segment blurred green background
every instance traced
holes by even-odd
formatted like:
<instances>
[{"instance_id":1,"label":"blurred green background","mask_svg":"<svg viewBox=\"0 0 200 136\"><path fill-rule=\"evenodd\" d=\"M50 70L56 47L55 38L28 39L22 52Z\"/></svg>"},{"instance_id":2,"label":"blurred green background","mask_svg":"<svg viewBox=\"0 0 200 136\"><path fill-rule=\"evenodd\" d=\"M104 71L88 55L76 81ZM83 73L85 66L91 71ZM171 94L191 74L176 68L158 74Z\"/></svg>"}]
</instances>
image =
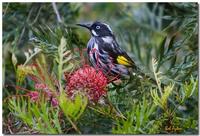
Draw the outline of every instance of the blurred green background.
<instances>
[{"instance_id":1,"label":"blurred green background","mask_svg":"<svg viewBox=\"0 0 200 136\"><path fill-rule=\"evenodd\" d=\"M36 30L42 33L48 33L45 28L48 26L49 28L54 29L60 26L67 28L68 30L72 32L71 48L79 47L80 48L85 48L90 37L89 33L87 30L80 28L75 25L76 23L85 22L102 21L110 25L115 35L120 46L125 49L138 65L142 69L147 73L152 74L152 66L151 62L152 58L156 58L159 62L159 66L158 70L162 72L165 77L163 81L164 83L175 82L180 89L183 83L190 81L191 77L197 78L198 74L198 4L196 3L56 3L57 8L63 22L60 23L57 17L52 3L3 3L3 76L3 85L16 85L16 75L13 63L15 59L14 53L18 61L17 65L22 64L25 60L24 52L33 47L29 40L35 36L34 34ZM185 117L186 113L195 117L194 121L198 119L197 92L195 97L187 101L184 105L188 109L183 113ZM127 88L132 91L119 95L118 102L125 98L128 98L124 103L133 98L129 96L137 97L138 94L134 91L139 88L133 83L127 86ZM15 89L11 87L3 88L3 98L15 94ZM183 133L196 133L198 128L194 127L194 129L185 130ZM102 127L100 133L109 132L110 125L108 128ZM91 133L96 130L85 129L85 133L89 132ZM51 39L51 42L56 44L56 40L60 40L58 36L57 39ZM138 93L142 94L147 90L143 90L144 91ZM41 40L48 42L45 38ZM177 93L179 93L179 89L177 89Z\"/></svg>"},{"instance_id":2,"label":"blurred green background","mask_svg":"<svg viewBox=\"0 0 200 136\"><path fill-rule=\"evenodd\" d=\"M74 24L81 22L92 22L97 20L105 22L109 24L113 30L121 47L125 48L133 59L147 68L151 68L150 63L151 57L159 58L159 50L161 47L159 47L163 39L166 38L166 43L162 48L167 48L169 42L173 37L176 42L174 47L177 54L167 54L167 59L176 58L173 62L181 63L182 62L192 60L195 64L188 71L188 75L197 67L198 31L198 21L197 23L198 15L198 7L197 3L57 3L57 7L63 22L75 32L78 40L84 42L78 46L86 47L86 44L90 37L90 35L87 30L79 28ZM10 53L15 52L19 58L19 63L24 60L22 52L26 49L30 47L29 44L30 39L34 36L32 30L34 28L44 27L46 25L54 28L59 25L57 18L51 3L3 3L3 59L6 60L3 64L4 68L7 66L4 76L4 81L12 78L12 74L8 71L12 69ZM166 61L165 68L163 64L162 70L169 70L170 63ZM171 73L172 76L175 73ZM178 76L184 76L183 74Z\"/></svg>"}]
</instances>

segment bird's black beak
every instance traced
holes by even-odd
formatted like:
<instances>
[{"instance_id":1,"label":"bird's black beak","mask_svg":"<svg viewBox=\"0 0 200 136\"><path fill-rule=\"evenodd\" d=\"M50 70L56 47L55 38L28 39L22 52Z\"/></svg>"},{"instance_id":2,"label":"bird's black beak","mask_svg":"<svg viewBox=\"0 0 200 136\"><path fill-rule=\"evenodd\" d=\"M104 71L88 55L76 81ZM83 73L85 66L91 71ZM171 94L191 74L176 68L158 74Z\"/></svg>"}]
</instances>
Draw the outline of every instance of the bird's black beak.
<instances>
[{"instance_id":1,"label":"bird's black beak","mask_svg":"<svg viewBox=\"0 0 200 136\"><path fill-rule=\"evenodd\" d=\"M80 24L75 24L80 26L83 27L84 27L90 30L91 28L91 24L84 24L80 23L82 24L78 23Z\"/></svg>"}]
</instances>

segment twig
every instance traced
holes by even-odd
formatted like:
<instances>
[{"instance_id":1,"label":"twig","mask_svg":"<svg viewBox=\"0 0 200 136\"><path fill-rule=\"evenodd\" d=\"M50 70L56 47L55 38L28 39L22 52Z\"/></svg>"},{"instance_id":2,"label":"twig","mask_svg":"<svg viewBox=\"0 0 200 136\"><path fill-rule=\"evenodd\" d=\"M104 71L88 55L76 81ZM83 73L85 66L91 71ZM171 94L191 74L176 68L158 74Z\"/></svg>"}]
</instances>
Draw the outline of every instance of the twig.
<instances>
[{"instance_id":1,"label":"twig","mask_svg":"<svg viewBox=\"0 0 200 136\"><path fill-rule=\"evenodd\" d=\"M103 112L90 106L87 107L90 108L90 109L99 113L103 115L105 115L107 114ZM113 116L110 117L113 118Z\"/></svg>"},{"instance_id":2,"label":"twig","mask_svg":"<svg viewBox=\"0 0 200 136\"><path fill-rule=\"evenodd\" d=\"M87 107L90 108L90 109L99 113L106 116L107 115L111 118L115 120L116 119L115 116L113 116L109 114L94 108L90 106ZM121 118L126 119L126 118L122 113L117 111L114 107L109 104L109 105L111 109L111 113L113 111L117 114L116 117L120 117Z\"/></svg>"},{"instance_id":3,"label":"twig","mask_svg":"<svg viewBox=\"0 0 200 136\"><path fill-rule=\"evenodd\" d=\"M3 13L3 18L5 16L10 3L9 2L6 6L6 7Z\"/></svg>"},{"instance_id":4,"label":"twig","mask_svg":"<svg viewBox=\"0 0 200 136\"><path fill-rule=\"evenodd\" d=\"M81 134L81 132L76 125L70 118L70 117L67 116L67 118L70 123L75 130L80 134Z\"/></svg>"},{"instance_id":5,"label":"twig","mask_svg":"<svg viewBox=\"0 0 200 136\"><path fill-rule=\"evenodd\" d=\"M52 2L52 5L55 13L57 17L57 21L60 23L62 23L62 20L56 5L55 2Z\"/></svg>"},{"instance_id":6,"label":"twig","mask_svg":"<svg viewBox=\"0 0 200 136\"><path fill-rule=\"evenodd\" d=\"M8 124L8 129L10 133L10 134L14 134L13 133L10 126Z\"/></svg>"},{"instance_id":7,"label":"twig","mask_svg":"<svg viewBox=\"0 0 200 136\"><path fill-rule=\"evenodd\" d=\"M31 26L35 24L38 19L39 16L42 8L42 5L39 9L39 10L34 20L30 25Z\"/></svg>"},{"instance_id":8,"label":"twig","mask_svg":"<svg viewBox=\"0 0 200 136\"><path fill-rule=\"evenodd\" d=\"M119 117L126 120L127 118L123 115L119 109L118 110L116 106L115 108L112 104L112 102L111 104L109 100L108 103L111 109L111 111L114 111L117 115Z\"/></svg>"},{"instance_id":9,"label":"twig","mask_svg":"<svg viewBox=\"0 0 200 136\"><path fill-rule=\"evenodd\" d=\"M27 24L32 14L33 10L33 8L31 8L29 12L28 16L25 22L24 21L24 26L22 30L21 34L17 42L17 44L18 46L21 41L25 32L26 26L26 22Z\"/></svg>"}]
</instances>

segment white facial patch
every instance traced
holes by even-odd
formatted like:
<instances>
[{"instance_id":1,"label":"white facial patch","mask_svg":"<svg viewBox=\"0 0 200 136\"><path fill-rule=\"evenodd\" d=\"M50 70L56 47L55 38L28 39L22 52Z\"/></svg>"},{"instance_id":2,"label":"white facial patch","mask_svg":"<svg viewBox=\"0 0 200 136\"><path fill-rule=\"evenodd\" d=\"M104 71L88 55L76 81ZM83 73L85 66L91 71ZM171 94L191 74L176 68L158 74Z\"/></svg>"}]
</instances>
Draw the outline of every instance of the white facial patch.
<instances>
[{"instance_id":1,"label":"white facial patch","mask_svg":"<svg viewBox=\"0 0 200 136\"><path fill-rule=\"evenodd\" d=\"M94 36L98 36L96 32L93 30L91 31Z\"/></svg>"},{"instance_id":2,"label":"white facial patch","mask_svg":"<svg viewBox=\"0 0 200 136\"><path fill-rule=\"evenodd\" d=\"M113 33L109 25L104 23L103 23L109 30L112 34Z\"/></svg>"},{"instance_id":3,"label":"white facial patch","mask_svg":"<svg viewBox=\"0 0 200 136\"><path fill-rule=\"evenodd\" d=\"M111 36L106 36L101 39L106 43L112 43L113 39Z\"/></svg>"}]
</instances>

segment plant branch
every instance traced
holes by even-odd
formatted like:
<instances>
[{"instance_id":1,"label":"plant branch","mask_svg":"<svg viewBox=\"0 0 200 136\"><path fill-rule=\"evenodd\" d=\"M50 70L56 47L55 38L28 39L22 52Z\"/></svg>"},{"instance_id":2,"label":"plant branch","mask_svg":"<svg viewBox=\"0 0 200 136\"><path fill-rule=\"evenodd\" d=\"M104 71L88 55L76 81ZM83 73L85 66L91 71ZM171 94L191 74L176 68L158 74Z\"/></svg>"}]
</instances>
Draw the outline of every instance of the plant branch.
<instances>
[{"instance_id":1,"label":"plant branch","mask_svg":"<svg viewBox=\"0 0 200 136\"><path fill-rule=\"evenodd\" d=\"M57 18L57 21L60 23L62 23L62 20L58 10L55 2L52 2L52 5Z\"/></svg>"},{"instance_id":2,"label":"plant branch","mask_svg":"<svg viewBox=\"0 0 200 136\"><path fill-rule=\"evenodd\" d=\"M158 82L160 82L158 78L158 74L160 73L156 73L156 70L155 65L157 65L157 63L156 59L153 58L152 61L153 72L155 77L156 82L161 95L162 97L163 92L162 94L162 89L160 83Z\"/></svg>"},{"instance_id":3,"label":"plant branch","mask_svg":"<svg viewBox=\"0 0 200 136\"><path fill-rule=\"evenodd\" d=\"M73 121L67 116L67 118L70 123L75 130L80 134L81 134L81 132Z\"/></svg>"}]
</instances>

